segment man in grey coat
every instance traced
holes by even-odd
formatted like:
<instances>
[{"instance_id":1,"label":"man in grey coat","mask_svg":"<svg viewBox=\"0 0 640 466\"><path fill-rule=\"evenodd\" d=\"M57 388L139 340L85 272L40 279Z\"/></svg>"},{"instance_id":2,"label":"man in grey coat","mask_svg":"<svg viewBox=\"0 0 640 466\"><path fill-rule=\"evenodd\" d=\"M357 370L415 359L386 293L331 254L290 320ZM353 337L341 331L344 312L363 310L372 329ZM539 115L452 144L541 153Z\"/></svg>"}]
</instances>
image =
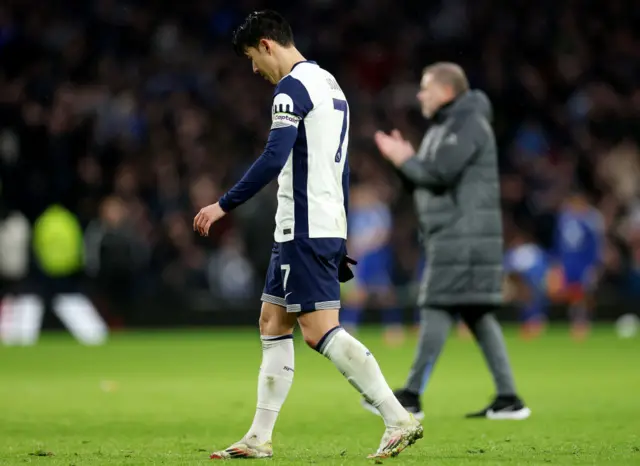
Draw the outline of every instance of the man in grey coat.
<instances>
[{"instance_id":1,"label":"man in grey coat","mask_svg":"<svg viewBox=\"0 0 640 466\"><path fill-rule=\"evenodd\" d=\"M418 350L405 387L395 393L402 404L418 418L423 417L419 399L456 317L460 316L471 330L483 352L496 386L497 398L484 409L466 416L494 419L525 419L531 414L517 394L501 328L492 312L502 304L503 242L497 152L494 135L490 125L491 106L484 92L470 90L464 71L454 63L437 63L424 70L418 97L425 117L431 119L431 124L417 152L397 129L388 134L378 131L375 135L375 141L382 155L394 165L405 182L412 190L422 233L428 265L421 284L418 305L421 310L421 327ZM375 412L375 408L364 402L366 408Z\"/></svg>"}]
</instances>

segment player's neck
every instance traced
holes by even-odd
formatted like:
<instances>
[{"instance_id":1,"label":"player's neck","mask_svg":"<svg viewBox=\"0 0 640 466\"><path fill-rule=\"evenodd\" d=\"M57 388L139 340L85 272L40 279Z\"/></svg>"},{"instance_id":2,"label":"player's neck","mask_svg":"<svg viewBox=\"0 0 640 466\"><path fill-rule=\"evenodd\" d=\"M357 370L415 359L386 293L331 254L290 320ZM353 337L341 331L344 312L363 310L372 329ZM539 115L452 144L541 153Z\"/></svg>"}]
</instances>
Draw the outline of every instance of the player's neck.
<instances>
[{"instance_id":1,"label":"player's neck","mask_svg":"<svg viewBox=\"0 0 640 466\"><path fill-rule=\"evenodd\" d=\"M294 47L280 49L280 55L281 53L280 61L281 65L279 69L281 78L289 74L295 65L300 62L306 61L305 57Z\"/></svg>"}]
</instances>

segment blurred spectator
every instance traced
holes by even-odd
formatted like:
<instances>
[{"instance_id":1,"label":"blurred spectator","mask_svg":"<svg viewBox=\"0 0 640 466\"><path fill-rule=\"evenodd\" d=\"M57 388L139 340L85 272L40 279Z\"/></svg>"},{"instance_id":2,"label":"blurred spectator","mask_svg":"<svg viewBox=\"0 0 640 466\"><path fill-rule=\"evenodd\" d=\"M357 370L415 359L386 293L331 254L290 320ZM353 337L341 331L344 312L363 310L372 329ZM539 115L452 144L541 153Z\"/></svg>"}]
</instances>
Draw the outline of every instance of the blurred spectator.
<instances>
[{"instance_id":1,"label":"blurred spectator","mask_svg":"<svg viewBox=\"0 0 640 466\"><path fill-rule=\"evenodd\" d=\"M82 233L79 222L74 214L60 205L55 204L48 207L37 219L34 225L32 247L34 255L36 275L41 279L30 283L19 293L4 300L2 317L0 321L0 336L5 344L32 345L37 342L46 309L50 308L57 317L80 343L88 345L98 345L104 343L108 334L107 326L93 304L82 291L79 278L83 267L82 240Z\"/></svg>"},{"instance_id":2,"label":"blurred spectator","mask_svg":"<svg viewBox=\"0 0 640 466\"><path fill-rule=\"evenodd\" d=\"M210 259L208 269L209 286L213 295L220 297L227 306L242 304L249 306L254 293L258 291L257 282L252 265L246 256L241 238L235 231L231 230L224 235L219 248Z\"/></svg>"},{"instance_id":3,"label":"blurred spectator","mask_svg":"<svg viewBox=\"0 0 640 466\"><path fill-rule=\"evenodd\" d=\"M31 235L31 228L26 218L19 212L0 212L0 281L5 292L11 290L14 284L27 276L29 265L29 250Z\"/></svg>"},{"instance_id":4,"label":"blurred spectator","mask_svg":"<svg viewBox=\"0 0 640 466\"><path fill-rule=\"evenodd\" d=\"M130 219L130 212L122 199L114 196L106 198L101 205L100 218L92 221L87 227L85 235L86 267L87 274L95 279L98 288L109 304L109 313L117 313L129 317L137 290L144 282L144 275L148 269L150 252L147 245L139 235Z\"/></svg>"}]
</instances>

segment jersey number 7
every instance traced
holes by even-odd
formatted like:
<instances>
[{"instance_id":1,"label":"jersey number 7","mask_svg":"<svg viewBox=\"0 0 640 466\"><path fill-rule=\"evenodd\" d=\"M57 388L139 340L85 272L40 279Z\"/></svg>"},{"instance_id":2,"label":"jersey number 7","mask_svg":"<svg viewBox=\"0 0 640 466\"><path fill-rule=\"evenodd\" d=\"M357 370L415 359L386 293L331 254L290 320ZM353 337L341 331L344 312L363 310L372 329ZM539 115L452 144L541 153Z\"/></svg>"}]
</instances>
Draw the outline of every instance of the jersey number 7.
<instances>
[{"instance_id":1,"label":"jersey number 7","mask_svg":"<svg viewBox=\"0 0 640 466\"><path fill-rule=\"evenodd\" d=\"M342 149L344 141L346 135L348 116L348 106L347 101L333 98L334 109L339 111L343 113L343 117L342 128L340 137L339 146L335 156L335 162L338 163L342 160Z\"/></svg>"}]
</instances>

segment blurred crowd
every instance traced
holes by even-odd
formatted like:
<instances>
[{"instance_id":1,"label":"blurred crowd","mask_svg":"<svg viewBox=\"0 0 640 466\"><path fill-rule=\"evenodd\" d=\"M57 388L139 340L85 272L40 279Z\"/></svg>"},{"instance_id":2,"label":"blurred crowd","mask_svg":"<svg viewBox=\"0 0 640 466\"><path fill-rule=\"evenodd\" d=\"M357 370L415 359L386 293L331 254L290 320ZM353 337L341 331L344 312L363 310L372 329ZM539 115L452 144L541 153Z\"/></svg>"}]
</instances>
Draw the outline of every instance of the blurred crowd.
<instances>
[{"instance_id":1,"label":"blurred crowd","mask_svg":"<svg viewBox=\"0 0 640 466\"><path fill-rule=\"evenodd\" d=\"M506 233L510 224L530 225L531 233L544 248L550 244L557 212L571 187L578 184L604 216L607 236L603 280L624 296L640 296L640 31L640 10L633 0L588 1L456 0L421 2L382 0L225 1L149 2L141 0L69 0L63 1L7 0L0 5L0 162L2 219L25 218L30 226L50 205L59 204L75 215L84 233L86 274L124 302L165 289L184 294L195 307L255 304L269 258L275 202L273 185L219 224L207 239L192 233L192 218L202 206L212 203L238 179L263 149L269 127L271 87L252 73L250 61L233 55L230 34L247 13L267 6L282 12L290 21L301 52L334 74L349 99L352 112L350 158L354 185L371 185L393 212L391 243L394 253L394 276L399 286L414 279L419 247L410 198L374 149L371 138L375 129L399 128L417 144L426 128L415 98L422 67L437 60L458 61L468 73L472 86L483 89L492 99L501 160Z\"/></svg>"}]
</instances>

